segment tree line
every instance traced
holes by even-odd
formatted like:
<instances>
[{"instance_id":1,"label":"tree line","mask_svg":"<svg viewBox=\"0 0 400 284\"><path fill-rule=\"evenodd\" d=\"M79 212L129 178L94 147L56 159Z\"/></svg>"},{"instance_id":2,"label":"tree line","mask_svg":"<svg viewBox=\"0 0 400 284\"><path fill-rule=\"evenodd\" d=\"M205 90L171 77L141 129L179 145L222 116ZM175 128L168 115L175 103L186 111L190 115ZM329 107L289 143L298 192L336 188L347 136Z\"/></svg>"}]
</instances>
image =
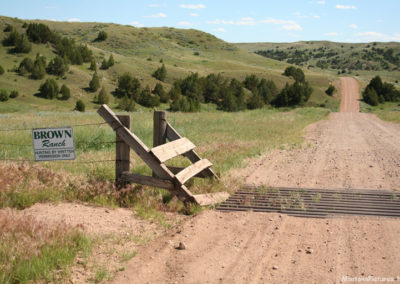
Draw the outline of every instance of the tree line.
<instances>
[{"instance_id":1,"label":"tree line","mask_svg":"<svg viewBox=\"0 0 400 284\"><path fill-rule=\"evenodd\" d=\"M381 103L389 102L393 102L400 101L400 91L396 89L394 85L390 83L383 82L379 75L371 79L371 80L362 93L364 102L368 103L369 105L376 106Z\"/></svg>"}]
</instances>

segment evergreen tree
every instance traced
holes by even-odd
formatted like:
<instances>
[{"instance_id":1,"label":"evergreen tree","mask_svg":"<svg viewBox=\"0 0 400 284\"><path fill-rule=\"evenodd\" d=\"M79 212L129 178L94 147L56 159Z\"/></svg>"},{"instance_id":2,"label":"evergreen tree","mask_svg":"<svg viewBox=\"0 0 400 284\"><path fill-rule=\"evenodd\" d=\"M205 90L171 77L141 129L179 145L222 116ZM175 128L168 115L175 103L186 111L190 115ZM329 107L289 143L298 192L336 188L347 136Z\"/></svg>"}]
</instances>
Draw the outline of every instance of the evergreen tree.
<instances>
[{"instance_id":1,"label":"evergreen tree","mask_svg":"<svg viewBox=\"0 0 400 284\"><path fill-rule=\"evenodd\" d=\"M138 101L139 96L140 92L140 84L139 80L128 73L124 73L123 75L119 77L118 82L118 86L116 90L115 89L115 93L119 98L123 98L125 96L129 97L127 98L132 98L136 101Z\"/></svg>"},{"instance_id":2,"label":"evergreen tree","mask_svg":"<svg viewBox=\"0 0 400 284\"><path fill-rule=\"evenodd\" d=\"M28 38L24 35L20 35L16 40L15 44L15 48L12 50L16 53L28 53L30 52L32 48L32 44L29 42Z\"/></svg>"},{"instance_id":3,"label":"evergreen tree","mask_svg":"<svg viewBox=\"0 0 400 284\"><path fill-rule=\"evenodd\" d=\"M161 81L165 81L167 75L167 71L164 64L162 64L162 66L155 71L152 75L152 77L153 77Z\"/></svg>"},{"instance_id":4,"label":"evergreen tree","mask_svg":"<svg viewBox=\"0 0 400 284\"><path fill-rule=\"evenodd\" d=\"M255 91L260 83L260 82L256 75L254 74L252 74L248 76L247 75L243 83L246 88L251 91Z\"/></svg>"},{"instance_id":5,"label":"evergreen tree","mask_svg":"<svg viewBox=\"0 0 400 284\"><path fill-rule=\"evenodd\" d=\"M63 84L60 91L61 95L61 100L67 100L69 99L71 95L70 93L70 89L64 84Z\"/></svg>"},{"instance_id":6,"label":"evergreen tree","mask_svg":"<svg viewBox=\"0 0 400 284\"><path fill-rule=\"evenodd\" d=\"M3 32L11 32L15 30L15 29L12 25L8 24L7 24L5 28L4 27Z\"/></svg>"},{"instance_id":7,"label":"evergreen tree","mask_svg":"<svg viewBox=\"0 0 400 284\"><path fill-rule=\"evenodd\" d=\"M97 102L100 104L108 104L109 102L109 96L104 87L102 87L101 91L99 93L97 98Z\"/></svg>"},{"instance_id":8,"label":"evergreen tree","mask_svg":"<svg viewBox=\"0 0 400 284\"><path fill-rule=\"evenodd\" d=\"M0 64L0 75L3 75L5 71L4 70L2 66Z\"/></svg>"},{"instance_id":9,"label":"evergreen tree","mask_svg":"<svg viewBox=\"0 0 400 284\"><path fill-rule=\"evenodd\" d=\"M158 83L155 86L154 91L153 89L153 94L157 95L160 99L161 102L166 103L168 102L169 98L169 94L165 92L165 91L162 84Z\"/></svg>"},{"instance_id":10,"label":"evergreen tree","mask_svg":"<svg viewBox=\"0 0 400 284\"><path fill-rule=\"evenodd\" d=\"M9 96L6 90L0 90L0 101L4 102L7 101L8 101L9 97Z\"/></svg>"},{"instance_id":11,"label":"evergreen tree","mask_svg":"<svg viewBox=\"0 0 400 284\"><path fill-rule=\"evenodd\" d=\"M103 59L102 63L100 67L100 69L106 70L106 68L107 70L109 66L108 65L108 61L107 63L106 59Z\"/></svg>"},{"instance_id":12,"label":"evergreen tree","mask_svg":"<svg viewBox=\"0 0 400 284\"><path fill-rule=\"evenodd\" d=\"M100 81L97 73L96 71L93 75L91 80L89 84L89 88L92 92L96 92L100 87Z\"/></svg>"},{"instance_id":13,"label":"evergreen tree","mask_svg":"<svg viewBox=\"0 0 400 284\"><path fill-rule=\"evenodd\" d=\"M150 89L147 85L146 88L144 88L140 94L138 103L142 105L142 106L149 107L155 107L160 105L160 98L157 96L152 96L150 90Z\"/></svg>"},{"instance_id":14,"label":"evergreen tree","mask_svg":"<svg viewBox=\"0 0 400 284\"><path fill-rule=\"evenodd\" d=\"M82 100L78 100L76 103L75 109L73 109L81 112L85 112L85 105L83 101Z\"/></svg>"},{"instance_id":15,"label":"evergreen tree","mask_svg":"<svg viewBox=\"0 0 400 284\"><path fill-rule=\"evenodd\" d=\"M14 90L12 92L11 90L9 97L12 98L17 98L19 95L18 91Z\"/></svg>"},{"instance_id":16,"label":"evergreen tree","mask_svg":"<svg viewBox=\"0 0 400 284\"><path fill-rule=\"evenodd\" d=\"M262 97L257 93L259 92L254 92L250 98L247 104L247 106L249 109L253 109L262 108L264 105L264 101Z\"/></svg>"},{"instance_id":17,"label":"evergreen tree","mask_svg":"<svg viewBox=\"0 0 400 284\"><path fill-rule=\"evenodd\" d=\"M99 31L98 35L96 39L96 41L104 41L108 38L108 34L104 31Z\"/></svg>"},{"instance_id":18,"label":"evergreen tree","mask_svg":"<svg viewBox=\"0 0 400 284\"><path fill-rule=\"evenodd\" d=\"M369 86L367 86L363 93L363 100L367 103L373 106L377 106L379 104L379 100L378 95L374 88Z\"/></svg>"},{"instance_id":19,"label":"evergreen tree","mask_svg":"<svg viewBox=\"0 0 400 284\"><path fill-rule=\"evenodd\" d=\"M178 81L174 82L173 87L172 86L169 92L168 91L168 96L171 100L175 101L179 99L182 94L181 89L179 83L180 82L176 82Z\"/></svg>"},{"instance_id":20,"label":"evergreen tree","mask_svg":"<svg viewBox=\"0 0 400 284\"><path fill-rule=\"evenodd\" d=\"M14 30L5 38L4 38L2 42L3 46L15 46L16 43L18 38L22 37L21 36L19 33Z\"/></svg>"},{"instance_id":21,"label":"evergreen tree","mask_svg":"<svg viewBox=\"0 0 400 284\"><path fill-rule=\"evenodd\" d=\"M89 69L95 71L97 71L97 65L94 59L92 59L91 62Z\"/></svg>"},{"instance_id":22,"label":"evergreen tree","mask_svg":"<svg viewBox=\"0 0 400 284\"><path fill-rule=\"evenodd\" d=\"M52 74L58 76L64 76L64 75L68 70L68 66L65 62L64 59L59 56L54 57L49 63L47 67L47 73Z\"/></svg>"},{"instance_id":23,"label":"evergreen tree","mask_svg":"<svg viewBox=\"0 0 400 284\"><path fill-rule=\"evenodd\" d=\"M325 92L327 95L332 96L333 94L336 90L336 89L333 85L329 85L329 86Z\"/></svg>"},{"instance_id":24,"label":"evergreen tree","mask_svg":"<svg viewBox=\"0 0 400 284\"><path fill-rule=\"evenodd\" d=\"M121 109L129 112L134 110L135 108L135 102L133 98L128 98L128 96L126 95L120 100L119 104L119 108Z\"/></svg>"},{"instance_id":25,"label":"evergreen tree","mask_svg":"<svg viewBox=\"0 0 400 284\"><path fill-rule=\"evenodd\" d=\"M34 63L31 58L25 57L21 62L18 68L18 72L20 75L24 75L33 71Z\"/></svg>"},{"instance_id":26,"label":"evergreen tree","mask_svg":"<svg viewBox=\"0 0 400 284\"><path fill-rule=\"evenodd\" d=\"M112 54L111 54L107 62L107 64L108 68L114 65L115 64L114 59Z\"/></svg>"},{"instance_id":27,"label":"evergreen tree","mask_svg":"<svg viewBox=\"0 0 400 284\"><path fill-rule=\"evenodd\" d=\"M40 96L47 99L51 99L56 98L59 92L59 88L57 83L54 79L50 78L49 78L41 85L39 89L40 93Z\"/></svg>"},{"instance_id":28,"label":"evergreen tree","mask_svg":"<svg viewBox=\"0 0 400 284\"><path fill-rule=\"evenodd\" d=\"M46 71L46 60L44 56L39 56L41 55L37 54L36 59L34 63L33 68L31 73L31 77L34 79L43 79L45 75Z\"/></svg>"},{"instance_id":29,"label":"evergreen tree","mask_svg":"<svg viewBox=\"0 0 400 284\"><path fill-rule=\"evenodd\" d=\"M38 23L30 23L27 28L26 33L30 40L31 41L37 43L43 43L50 42L55 43L56 38L53 33L48 26L45 25L41 23L37 24Z\"/></svg>"}]
</instances>

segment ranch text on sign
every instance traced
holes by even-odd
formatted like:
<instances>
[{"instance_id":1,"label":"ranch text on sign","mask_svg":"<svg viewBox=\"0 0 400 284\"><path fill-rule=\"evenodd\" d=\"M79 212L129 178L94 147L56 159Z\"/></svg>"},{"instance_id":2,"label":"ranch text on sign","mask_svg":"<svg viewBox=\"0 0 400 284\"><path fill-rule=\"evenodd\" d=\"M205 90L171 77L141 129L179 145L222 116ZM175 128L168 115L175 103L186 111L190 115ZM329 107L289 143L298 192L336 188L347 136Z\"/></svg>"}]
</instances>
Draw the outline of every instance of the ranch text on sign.
<instances>
[{"instance_id":1,"label":"ranch text on sign","mask_svg":"<svg viewBox=\"0 0 400 284\"><path fill-rule=\"evenodd\" d=\"M64 160L75 160L75 153L73 135L73 127L64 127L62 128L53 128L33 129L32 134L34 149L34 157L36 161Z\"/></svg>"}]
</instances>

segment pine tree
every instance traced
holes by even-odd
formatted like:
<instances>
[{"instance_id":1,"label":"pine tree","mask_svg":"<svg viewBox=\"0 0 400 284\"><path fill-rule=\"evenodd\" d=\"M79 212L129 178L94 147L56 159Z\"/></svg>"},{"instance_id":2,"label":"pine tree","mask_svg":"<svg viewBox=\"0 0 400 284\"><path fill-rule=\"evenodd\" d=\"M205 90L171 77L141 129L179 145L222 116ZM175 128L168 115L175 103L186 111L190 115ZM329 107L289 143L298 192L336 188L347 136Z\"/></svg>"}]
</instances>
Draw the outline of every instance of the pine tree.
<instances>
[{"instance_id":1,"label":"pine tree","mask_svg":"<svg viewBox=\"0 0 400 284\"><path fill-rule=\"evenodd\" d=\"M37 54L36 59L34 63L33 68L31 73L31 77L34 79L43 79L45 75L46 71L46 60L44 56L39 56L41 55Z\"/></svg>"},{"instance_id":2,"label":"pine tree","mask_svg":"<svg viewBox=\"0 0 400 284\"><path fill-rule=\"evenodd\" d=\"M92 58L91 63L89 69L93 71L97 71L97 65L95 60L93 59Z\"/></svg>"},{"instance_id":3,"label":"pine tree","mask_svg":"<svg viewBox=\"0 0 400 284\"><path fill-rule=\"evenodd\" d=\"M85 112L85 105L83 101L82 100L78 100L76 103L75 109L73 109L81 112Z\"/></svg>"},{"instance_id":4,"label":"pine tree","mask_svg":"<svg viewBox=\"0 0 400 284\"><path fill-rule=\"evenodd\" d=\"M97 74L97 73L96 71L93 75L91 80L89 84L89 88L92 92L96 92L100 87L100 83L99 78Z\"/></svg>"},{"instance_id":5,"label":"pine tree","mask_svg":"<svg viewBox=\"0 0 400 284\"><path fill-rule=\"evenodd\" d=\"M162 66L155 71L152 75L152 77L153 77L161 81L164 81L166 79L167 71L164 64L162 64Z\"/></svg>"},{"instance_id":6,"label":"pine tree","mask_svg":"<svg viewBox=\"0 0 400 284\"><path fill-rule=\"evenodd\" d=\"M52 74L58 76L64 76L64 75L68 70L68 66L65 62L64 59L59 56L57 56L51 60L48 65L46 71L47 69L47 73Z\"/></svg>"},{"instance_id":7,"label":"pine tree","mask_svg":"<svg viewBox=\"0 0 400 284\"><path fill-rule=\"evenodd\" d=\"M29 41L26 35L22 34L24 35L21 35L17 38L15 43L15 47L13 50L14 52L19 53L29 53L32 49L32 45Z\"/></svg>"},{"instance_id":8,"label":"pine tree","mask_svg":"<svg viewBox=\"0 0 400 284\"><path fill-rule=\"evenodd\" d=\"M0 64L0 75L4 74L5 71L4 70L2 66Z\"/></svg>"},{"instance_id":9,"label":"pine tree","mask_svg":"<svg viewBox=\"0 0 400 284\"><path fill-rule=\"evenodd\" d=\"M114 59L112 54L111 54L107 62L107 64L108 68L114 65L115 64Z\"/></svg>"},{"instance_id":10,"label":"pine tree","mask_svg":"<svg viewBox=\"0 0 400 284\"><path fill-rule=\"evenodd\" d=\"M41 85L39 89L41 97L48 99L51 99L56 98L59 92L59 88L57 83L54 79L50 78L49 78Z\"/></svg>"},{"instance_id":11,"label":"pine tree","mask_svg":"<svg viewBox=\"0 0 400 284\"><path fill-rule=\"evenodd\" d=\"M109 96L104 87L102 87L101 91L99 93L97 98L97 102L100 104L108 104L109 102Z\"/></svg>"},{"instance_id":12,"label":"pine tree","mask_svg":"<svg viewBox=\"0 0 400 284\"><path fill-rule=\"evenodd\" d=\"M96 41L104 41L108 38L108 34L104 31L100 31L98 34L97 39L96 37Z\"/></svg>"},{"instance_id":13,"label":"pine tree","mask_svg":"<svg viewBox=\"0 0 400 284\"><path fill-rule=\"evenodd\" d=\"M63 84L60 91L61 95L61 100L67 100L69 99L71 95L70 93L70 89L64 84Z\"/></svg>"}]
</instances>

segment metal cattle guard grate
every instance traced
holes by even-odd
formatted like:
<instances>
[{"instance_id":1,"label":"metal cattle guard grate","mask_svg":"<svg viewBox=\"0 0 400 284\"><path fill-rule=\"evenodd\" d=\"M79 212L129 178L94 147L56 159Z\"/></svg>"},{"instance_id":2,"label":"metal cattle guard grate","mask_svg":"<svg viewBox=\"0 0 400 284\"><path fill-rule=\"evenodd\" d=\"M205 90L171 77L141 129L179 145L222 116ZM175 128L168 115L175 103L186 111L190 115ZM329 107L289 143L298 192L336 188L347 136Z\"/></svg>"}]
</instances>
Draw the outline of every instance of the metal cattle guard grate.
<instances>
[{"instance_id":1,"label":"metal cattle guard grate","mask_svg":"<svg viewBox=\"0 0 400 284\"><path fill-rule=\"evenodd\" d=\"M285 213L292 216L321 218L338 215L356 215L371 216L394 217L400 217L400 192L385 190L337 189L333 190L327 189L307 189L285 188L273 188L249 186L245 186L220 205L216 210L225 211L243 211L266 212L276 212Z\"/></svg>"}]
</instances>

